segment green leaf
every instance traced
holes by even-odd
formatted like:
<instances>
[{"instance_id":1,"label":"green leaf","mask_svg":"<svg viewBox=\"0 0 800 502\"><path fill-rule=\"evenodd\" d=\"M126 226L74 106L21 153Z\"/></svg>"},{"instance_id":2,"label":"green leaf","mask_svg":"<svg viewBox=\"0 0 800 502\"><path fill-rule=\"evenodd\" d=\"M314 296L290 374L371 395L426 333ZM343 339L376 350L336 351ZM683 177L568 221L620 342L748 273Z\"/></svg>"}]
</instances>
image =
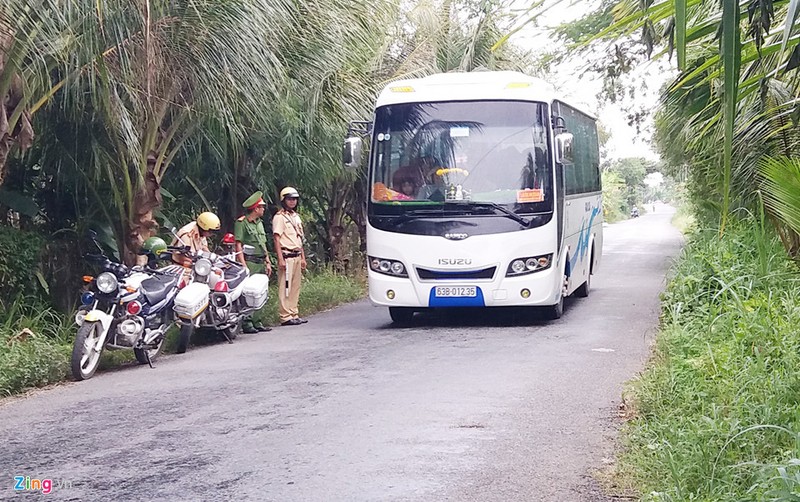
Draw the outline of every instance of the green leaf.
<instances>
[{"instance_id":1,"label":"green leaf","mask_svg":"<svg viewBox=\"0 0 800 502\"><path fill-rule=\"evenodd\" d=\"M789 39L797 17L800 10L800 0L791 0L789 4L786 21L785 22L784 33L782 43L782 50L785 50L787 44Z\"/></svg>"},{"instance_id":2,"label":"green leaf","mask_svg":"<svg viewBox=\"0 0 800 502\"><path fill-rule=\"evenodd\" d=\"M723 0L723 10L721 40L721 52L723 60L724 78L723 112L724 118L723 174L723 184L722 191L723 198L722 219L720 232L724 232L730 206L731 172L734 132L741 50L740 41L739 12L739 5L738 0Z\"/></svg>"},{"instance_id":3,"label":"green leaf","mask_svg":"<svg viewBox=\"0 0 800 502\"><path fill-rule=\"evenodd\" d=\"M212 211L213 208L209 201L202 192L198 186L193 179L187 176L186 180L195 191L201 199L205 206L208 211Z\"/></svg>"},{"instance_id":4,"label":"green leaf","mask_svg":"<svg viewBox=\"0 0 800 502\"><path fill-rule=\"evenodd\" d=\"M39 208L35 201L32 197L27 196L15 191L0 187L0 204L4 204L13 210L32 218L38 214Z\"/></svg>"},{"instance_id":5,"label":"green leaf","mask_svg":"<svg viewBox=\"0 0 800 502\"><path fill-rule=\"evenodd\" d=\"M687 0L675 0L675 36L678 65L680 70L685 70L686 66L686 46Z\"/></svg>"},{"instance_id":6,"label":"green leaf","mask_svg":"<svg viewBox=\"0 0 800 502\"><path fill-rule=\"evenodd\" d=\"M50 293L49 286L44 276L41 271L38 270L34 273L37 278L40 285L45 291L49 296Z\"/></svg>"},{"instance_id":7,"label":"green leaf","mask_svg":"<svg viewBox=\"0 0 800 502\"><path fill-rule=\"evenodd\" d=\"M764 203L783 223L796 232L800 232L800 159L794 158L779 157L775 158L766 157L761 161L760 172L764 179L763 187Z\"/></svg>"},{"instance_id":8,"label":"green leaf","mask_svg":"<svg viewBox=\"0 0 800 502\"><path fill-rule=\"evenodd\" d=\"M164 199L171 201L175 201L176 197L170 192L165 188L161 185L160 190L161 194Z\"/></svg>"},{"instance_id":9,"label":"green leaf","mask_svg":"<svg viewBox=\"0 0 800 502\"><path fill-rule=\"evenodd\" d=\"M177 226L169 219L161 209L154 210L154 216L161 221L161 227L169 229Z\"/></svg>"},{"instance_id":10,"label":"green leaf","mask_svg":"<svg viewBox=\"0 0 800 502\"><path fill-rule=\"evenodd\" d=\"M784 69L784 72L788 72L797 68L800 64L800 45L796 45L793 50L788 60Z\"/></svg>"},{"instance_id":11,"label":"green leaf","mask_svg":"<svg viewBox=\"0 0 800 502\"><path fill-rule=\"evenodd\" d=\"M110 256L113 258L118 260L120 255L118 246L114 234L113 228L109 225L103 225L96 228L97 234L97 239L100 244L110 251Z\"/></svg>"}]
</instances>

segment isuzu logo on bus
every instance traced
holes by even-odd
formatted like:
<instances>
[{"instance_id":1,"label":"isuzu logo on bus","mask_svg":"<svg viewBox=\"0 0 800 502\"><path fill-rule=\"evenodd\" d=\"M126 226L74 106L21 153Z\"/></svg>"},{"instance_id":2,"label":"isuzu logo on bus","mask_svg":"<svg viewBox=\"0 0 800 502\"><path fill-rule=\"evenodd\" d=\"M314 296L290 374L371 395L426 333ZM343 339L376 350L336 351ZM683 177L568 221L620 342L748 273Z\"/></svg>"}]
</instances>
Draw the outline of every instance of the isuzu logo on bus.
<instances>
[{"instance_id":1,"label":"isuzu logo on bus","mask_svg":"<svg viewBox=\"0 0 800 502\"><path fill-rule=\"evenodd\" d=\"M444 237L450 240L463 240L470 236L466 233L445 233Z\"/></svg>"},{"instance_id":2,"label":"isuzu logo on bus","mask_svg":"<svg viewBox=\"0 0 800 502\"><path fill-rule=\"evenodd\" d=\"M469 265L472 263L472 259L462 258L440 258L437 262L441 265Z\"/></svg>"}]
</instances>

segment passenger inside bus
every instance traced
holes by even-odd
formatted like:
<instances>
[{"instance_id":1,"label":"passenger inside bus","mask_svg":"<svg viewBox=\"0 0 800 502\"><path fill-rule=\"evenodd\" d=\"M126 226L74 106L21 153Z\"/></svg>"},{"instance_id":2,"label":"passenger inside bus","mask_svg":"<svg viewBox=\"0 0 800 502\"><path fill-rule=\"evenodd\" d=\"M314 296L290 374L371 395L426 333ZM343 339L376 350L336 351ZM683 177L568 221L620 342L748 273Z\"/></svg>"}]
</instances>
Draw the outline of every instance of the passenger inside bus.
<instances>
[{"instance_id":1,"label":"passenger inside bus","mask_svg":"<svg viewBox=\"0 0 800 502\"><path fill-rule=\"evenodd\" d=\"M395 185L394 189L406 196L410 198L415 198L417 193L417 188L416 184L412 178L408 177L409 178L402 178L399 185Z\"/></svg>"}]
</instances>

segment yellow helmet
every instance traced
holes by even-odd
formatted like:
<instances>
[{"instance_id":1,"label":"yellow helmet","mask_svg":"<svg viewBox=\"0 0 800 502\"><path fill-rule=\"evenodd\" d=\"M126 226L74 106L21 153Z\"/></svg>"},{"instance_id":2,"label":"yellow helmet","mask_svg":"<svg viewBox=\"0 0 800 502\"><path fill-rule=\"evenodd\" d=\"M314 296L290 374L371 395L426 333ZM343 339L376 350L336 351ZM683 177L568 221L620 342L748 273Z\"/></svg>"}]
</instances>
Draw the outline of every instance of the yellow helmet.
<instances>
[{"instance_id":1,"label":"yellow helmet","mask_svg":"<svg viewBox=\"0 0 800 502\"><path fill-rule=\"evenodd\" d=\"M216 214L209 212L202 212L197 218L197 223L200 228L206 231L212 231L219 230L221 226L220 220Z\"/></svg>"},{"instance_id":2,"label":"yellow helmet","mask_svg":"<svg viewBox=\"0 0 800 502\"><path fill-rule=\"evenodd\" d=\"M288 186L281 190L280 195L281 201L285 200L287 197L292 198L298 198L300 197L298 192L295 188Z\"/></svg>"}]
</instances>

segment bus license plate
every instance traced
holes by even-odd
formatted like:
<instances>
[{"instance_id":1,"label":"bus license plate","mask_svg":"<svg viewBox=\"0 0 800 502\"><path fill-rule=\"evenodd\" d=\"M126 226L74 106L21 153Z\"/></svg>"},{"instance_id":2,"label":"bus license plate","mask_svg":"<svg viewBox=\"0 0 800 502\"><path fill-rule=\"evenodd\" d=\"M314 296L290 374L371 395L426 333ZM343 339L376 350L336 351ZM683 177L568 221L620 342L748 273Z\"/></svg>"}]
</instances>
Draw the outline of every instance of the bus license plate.
<instances>
[{"instance_id":1,"label":"bus license plate","mask_svg":"<svg viewBox=\"0 0 800 502\"><path fill-rule=\"evenodd\" d=\"M437 286L435 289L435 297L476 297L477 295L476 287L474 286L465 287L449 286Z\"/></svg>"}]
</instances>

